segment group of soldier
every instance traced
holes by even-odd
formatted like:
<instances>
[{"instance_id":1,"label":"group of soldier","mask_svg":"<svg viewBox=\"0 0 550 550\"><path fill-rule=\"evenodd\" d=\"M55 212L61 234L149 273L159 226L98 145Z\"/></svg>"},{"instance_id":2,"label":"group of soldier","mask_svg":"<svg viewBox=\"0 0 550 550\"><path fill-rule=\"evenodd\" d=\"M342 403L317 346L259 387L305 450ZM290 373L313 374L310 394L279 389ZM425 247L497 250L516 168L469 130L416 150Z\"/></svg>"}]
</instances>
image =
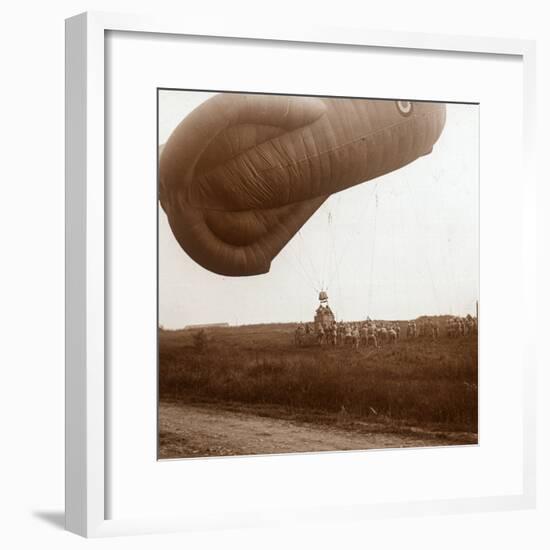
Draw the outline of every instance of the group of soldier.
<instances>
[{"instance_id":1,"label":"group of soldier","mask_svg":"<svg viewBox=\"0 0 550 550\"><path fill-rule=\"evenodd\" d=\"M447 336L451 338L456 338L462 336L466 336L472 334L477 334L477 318L468 315L464 318L458 317L452 317L447 320Z\"/></svg>"},{"instance_id":2,"label":"group of soldier","mask_svg":"<svg viewBox=\"0 0 550 550\"><path fill-rule=\"evenodd\" d=\"M408 339L420 337L431 337L432 341L438 339L440 334L439 324L433 320L427 321L419 321L418 323L415 321L408 321L407 326L407 337Z\"/></svg>"},{"instance_id":3,"label":"group of soldier","mask_svg":"<svg viewBox=\"0 0 550 550\"><path fill-rule=\"evenodd\" d=\"M296 330L295 337L296 345L302 345L309 334L314 334L317 342L320 346L326 345L337 346L345 346L353 348L359 348L359 346L369 346L378 347L380 343L395 343L400 336L400 327L397 323L381 322L377 325L374 321L369 320L362 322L346 322L342 321L338 322L334 321L325 324L321 323L317 323L314 325L300 323Z\"/></svg>"},{"instance_id":4,"label":"group of soldier","mask_svg":"<svg viewBox=\"0 0 550 550\"><path fill-rule=\"evenodd\" d=\"M376 323L368 318L366 321L358 322L331 321L324 323L318 322L313 324L307 323L300 323L295 332L295 345L303 345L313 334L319 346L343 346L357 349L361 346L378 348L381 344L394 344L401 338L401 328L398 322L380 322ZM440 337L440 327L438 322L433 319L418 321L411 320L406 323L406 339L423 338L430 338L433 342ZM447 337L454 338L477 333L477 319L469 315L465 317L451 317L446 321Z\"/></svg>"},{"instance_id":5,"label":"group of soldier","mask_svg":"<svg viewBox=\"0 0 550 550\"><path fill-rule=\"evenodd\" d=\"M477 319L469 314L465 317L454 316L447 319L446 324L446 333L448 338L455 338L477 333ZM408 321L407 326L407 338L425 337L429 337L433 340L439 339L440 333L440 325L435 319L430 319L417 322L415 321Z\"/></svg>"}]
</instances>

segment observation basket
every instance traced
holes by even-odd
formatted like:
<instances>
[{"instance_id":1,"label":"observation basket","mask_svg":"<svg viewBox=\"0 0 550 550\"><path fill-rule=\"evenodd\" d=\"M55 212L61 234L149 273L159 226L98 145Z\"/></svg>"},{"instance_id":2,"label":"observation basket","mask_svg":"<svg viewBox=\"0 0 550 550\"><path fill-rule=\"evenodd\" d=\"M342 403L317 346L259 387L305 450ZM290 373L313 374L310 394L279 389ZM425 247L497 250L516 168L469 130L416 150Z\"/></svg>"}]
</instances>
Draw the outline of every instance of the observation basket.
<instances>
[{"instance_id":1,"label":"observation basket","mask_svg":"<svg viewBox=\"0 0 550 550\"><path fill-rule=\"evenodd\" d=\"M321 326L327 328L331 326L335 321L335 317L334 314L328 304L328 295L326 291L321 291L318 297L320 304L315 313L314 321L317 326Z\"/></svg>"}]
</instances>

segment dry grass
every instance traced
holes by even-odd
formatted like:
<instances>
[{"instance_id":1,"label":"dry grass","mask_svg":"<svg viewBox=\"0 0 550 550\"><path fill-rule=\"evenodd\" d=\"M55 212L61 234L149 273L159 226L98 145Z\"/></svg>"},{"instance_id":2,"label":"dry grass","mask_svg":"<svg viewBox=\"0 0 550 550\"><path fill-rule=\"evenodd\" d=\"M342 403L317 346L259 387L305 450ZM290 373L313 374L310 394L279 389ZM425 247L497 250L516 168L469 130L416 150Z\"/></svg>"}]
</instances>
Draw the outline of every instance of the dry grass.
<instances>
[{"instance_id":1,"label":"dry grass","mask_svg":"<svg viewBox=\"0 0 550 550\"><path fill-rule=\"evenodd\" d=\"M375 421L398 426L418 426L477 433L477 338L473 336L448 340L444 335L436 343L428 339L402 340L394 346L386 346L377 350L370 349L319 348L313 344L298 349L292 344L294 325L263 325L209 329L207 333L208 343L201 352L194 347L193 331L159 331L159 390L161 398L189 401L200 400L258 406L266 411L275 410L304 414L313 419L324 413L331 416L339 414L351 419Z\"/></svg>"}]
</instances>

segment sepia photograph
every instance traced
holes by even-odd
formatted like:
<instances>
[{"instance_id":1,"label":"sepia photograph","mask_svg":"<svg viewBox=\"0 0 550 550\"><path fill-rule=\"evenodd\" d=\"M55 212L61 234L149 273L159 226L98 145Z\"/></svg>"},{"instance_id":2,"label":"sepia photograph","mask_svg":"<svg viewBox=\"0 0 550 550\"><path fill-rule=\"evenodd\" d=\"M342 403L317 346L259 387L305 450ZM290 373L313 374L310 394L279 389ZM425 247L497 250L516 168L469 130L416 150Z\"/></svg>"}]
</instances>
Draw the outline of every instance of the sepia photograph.
<instances>
[{"instance_id":1,"label":"sepia photograph","mask_svg":"<svg viewBox=\"0 0 550 550\"><path fill-rule=\"evenodd\" d=\"M426 99L333 97L186 90L158 88L157 95L158 221L158 459L169 459L478 445L479 195L479 104Z\"/></svg>"}]
</instances>

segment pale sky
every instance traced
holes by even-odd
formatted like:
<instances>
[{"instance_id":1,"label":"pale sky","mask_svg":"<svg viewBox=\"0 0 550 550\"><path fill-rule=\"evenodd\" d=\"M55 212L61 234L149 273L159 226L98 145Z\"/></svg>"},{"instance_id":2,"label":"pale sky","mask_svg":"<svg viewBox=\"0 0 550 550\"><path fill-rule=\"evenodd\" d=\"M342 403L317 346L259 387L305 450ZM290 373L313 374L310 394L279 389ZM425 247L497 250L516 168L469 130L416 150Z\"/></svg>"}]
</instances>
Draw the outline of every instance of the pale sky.
<instances>
[{"instance_id":1,"label":"pale sky","mask_svg":"<svg viewBox=\"0 0 550 550\"><path fill-rule=\"evenodd\" d=\"M473 314L478 296L479 254L478 222L479 160L479 107L474 105L448 104L446 125L432 152L401 169L331 196L274 259L269 273L251 277L225 277L212 273L193 261L178 244L172 233L163 210L159 207L159 323L167 328L181 328L190 324L214 323L245 324L294 321L311 321L318 303L318 292L322 288L328 291L330 305L338 319L356 320L368 317L379 319L407 319L426 314ZM210 93L179 91L160 91L159 96L159 143L163 144L177 125L191 110L210 97Z\"/></svg>"}]
</instances>

